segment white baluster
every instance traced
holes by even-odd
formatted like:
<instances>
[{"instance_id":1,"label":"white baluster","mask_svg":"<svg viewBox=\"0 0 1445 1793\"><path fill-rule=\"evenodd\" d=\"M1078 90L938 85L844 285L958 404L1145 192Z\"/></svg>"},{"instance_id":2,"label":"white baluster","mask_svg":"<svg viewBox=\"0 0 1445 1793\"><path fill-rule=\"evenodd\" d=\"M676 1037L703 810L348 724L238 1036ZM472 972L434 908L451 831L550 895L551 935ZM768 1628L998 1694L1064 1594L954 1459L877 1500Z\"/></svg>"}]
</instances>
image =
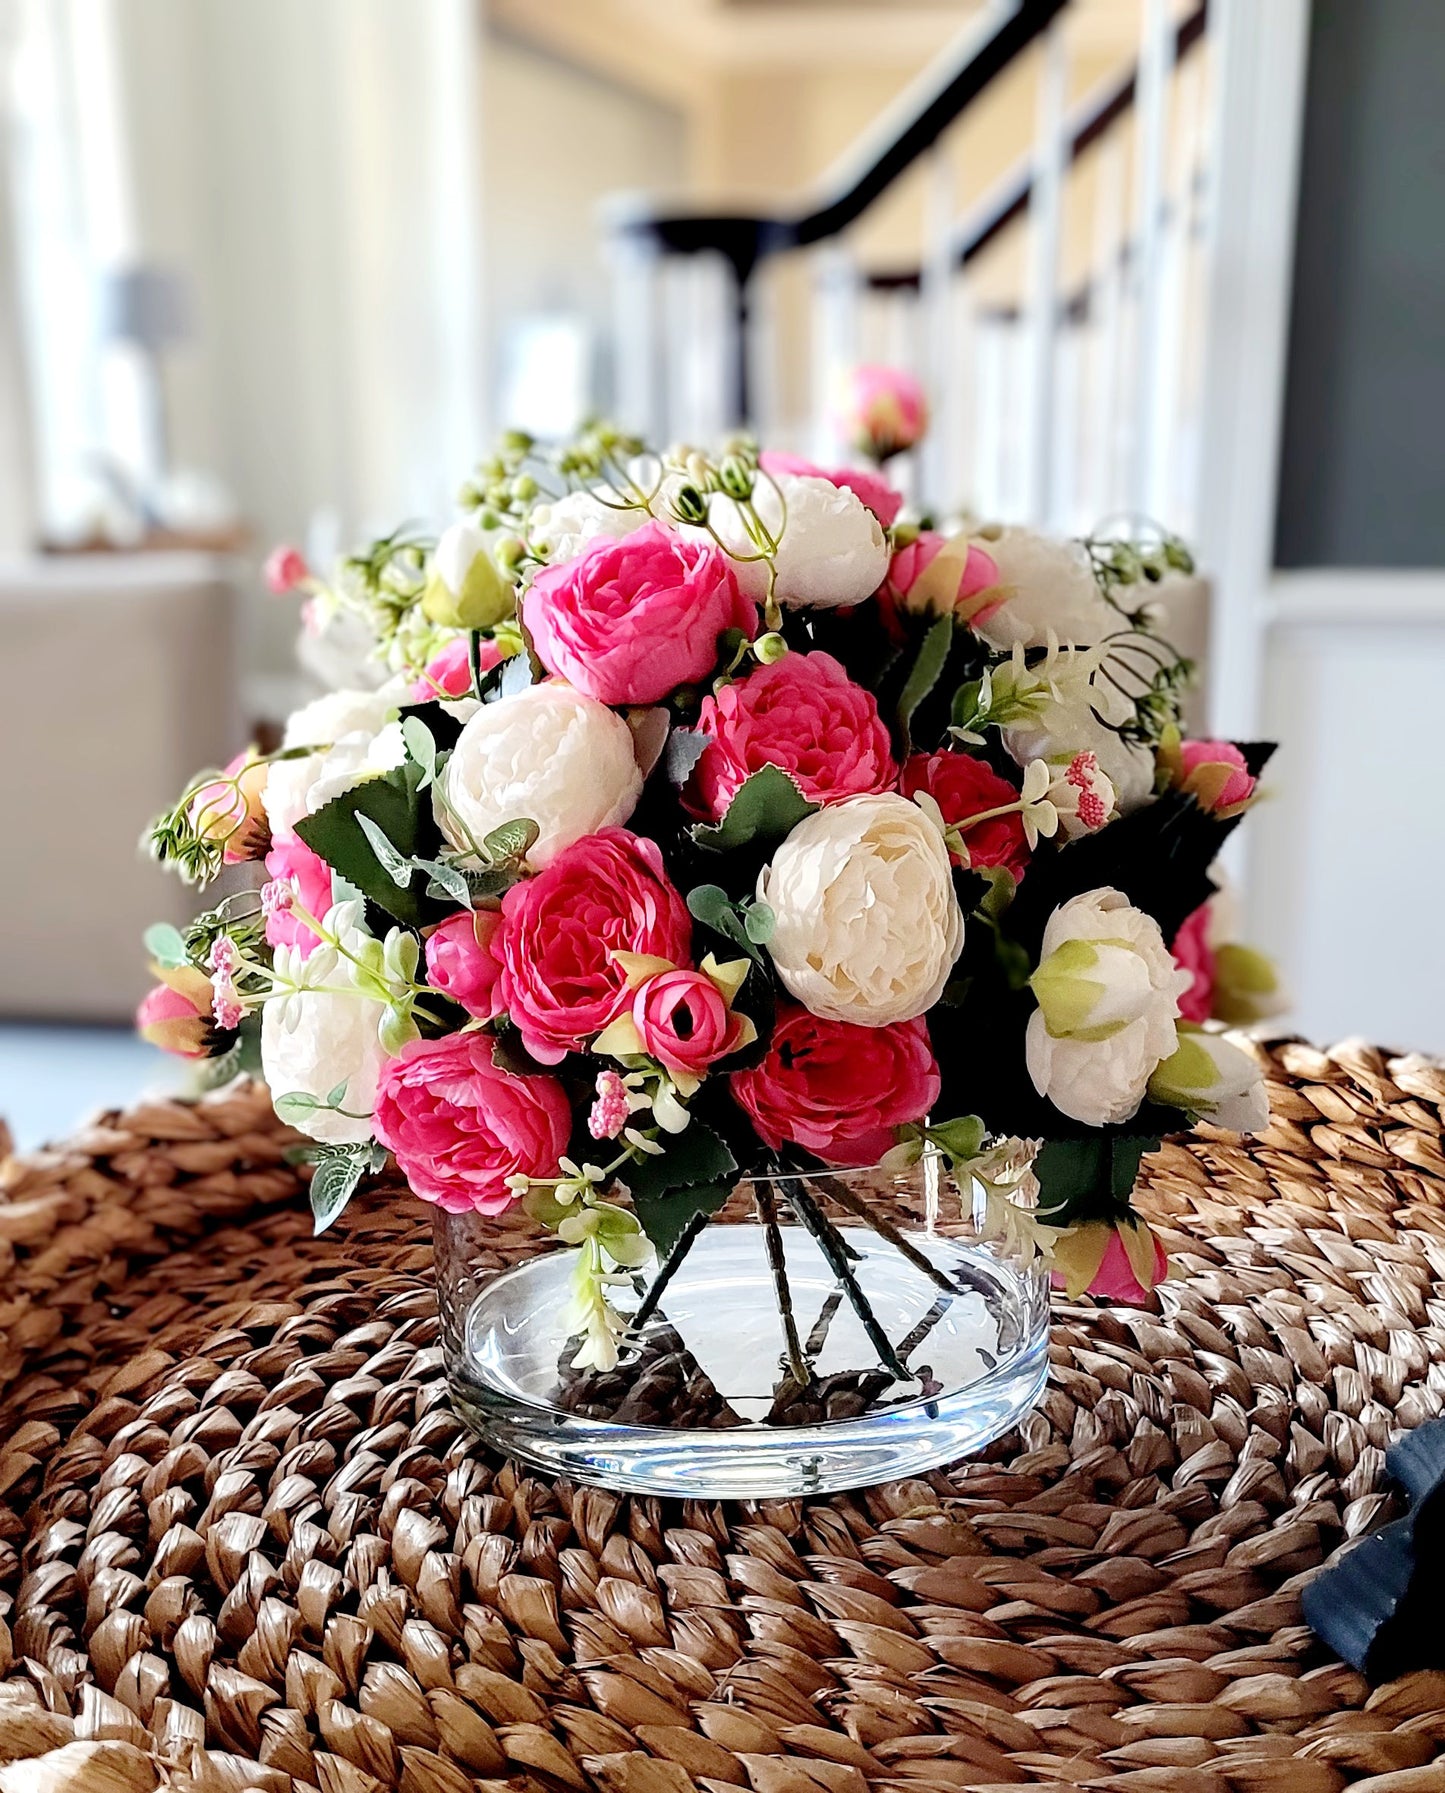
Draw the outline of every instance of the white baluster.
<instances>
[{"instance_id":1,"label":"white baluster","mask_svg":"<svg viewBox=\"0 0 1445 1793\"><path fill-rule=\"evenodd\" d=\"M860 314L866 301L860 293L858 267L847 238L841 238L813 252L812 306L818 323L811 333L812 351L810 437L801 444L821 465L830 465L842 458L848 449L836 422L839 388L845 372L860 360Z\"/></svg>"},{"instance_id":2,"label":"white baluster","mask_svg":"<svg viewBox=\"0 0 1445 1793\"><path fill-rule=\"evenodd\" d=\"M1089 417L1091 434L1087 455L1089 470L1088 496L1091 526L1123 506L1119 468L1119 387L1122 334L1125 165L1123 132L1111 129L1097 151L1091 255L1091 336L1092 342Z\"/></svg>"},{"instance_id":3,"label":"white baluster","mask_svg":"<svg viewBox=\"0 0 1445 1793\"><path fill-rule=\"evenodd\" d=\"M1066 162L1065 121L1067 54L1063 21L1060 17L1050 26L1044 41L1038 85L1032 195L1029 211L1030 247L1027 314L1028 406L1025 445L1025 519L1041 526L1051 521L1058 311L1058 277L1064 173Z\"/></svg>"},{"instance_id":4,"label":"white baluster","mask_svg":"<svg viewBox=\"0 0 1445 1793\"><path fill-rule=\"evenodd\" d=\"M1169 84L1174 48L1174 32L1168 0L1145 0L1136 90L1136 171L1134 232L1138 298L1133 431L1128 503L1140 515L1150 515L1156 500L1155 468L1159 447L1155 390L1159 377L1163 275L1162 213L1167 160Z\"/></svg>"},{"instance_id":5,"label":"white baluster","mask_svg":"<svg viewBox=\"0 0 1445 1793\"><path fill-rule=\"evenodd\" d=\"M621 426L655 438L662 435L657 364L661 337L658 291L660 276L659 259L654 247L638 236L623 233L612 240L614 317L613 330L613 410Z\"/></svg>"},{"instance_id":6,"label":"white baluster","mask_svg":"<svg viewBox=\"0 0 1445 1793\"><path fill-rule=\"evenodd\" d=\"M956 371L952 302L955 275L952 226L957 207L955 169L946 134L936 142L929 154L925 215L925 255L921 264L920 374L932 408L932 424L919 453L917 497L924 508L938 511L955 500L957 414L955 408Z\"/></svg>"}]
</instances>

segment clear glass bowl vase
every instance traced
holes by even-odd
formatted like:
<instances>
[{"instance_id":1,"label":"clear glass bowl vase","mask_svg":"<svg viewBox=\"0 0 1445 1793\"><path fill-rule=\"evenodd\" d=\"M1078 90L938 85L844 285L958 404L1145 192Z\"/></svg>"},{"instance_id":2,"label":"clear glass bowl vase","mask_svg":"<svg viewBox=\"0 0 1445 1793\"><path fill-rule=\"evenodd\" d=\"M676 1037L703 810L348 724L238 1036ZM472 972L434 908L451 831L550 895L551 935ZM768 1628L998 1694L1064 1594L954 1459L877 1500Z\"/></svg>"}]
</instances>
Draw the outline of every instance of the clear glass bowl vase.
<instances>
[{"instance_id":1,"label":"clear glass bowl vase","mask_svg":"<svg viewBox=\"0 0 1445 1793\"><path fill-rule=\"evenodd\" d=\"M827 1493L915 1474L975 1451L1012 1427L1036 1400L1047 1373L1048 1277L1041 1265L1008 1242L1008 1229L987 1226L983 1189L960 1186L933 1156L908 1171L823 1171L741 1180L728 1204L666 1261L629 1274L612 1299L633 1321L614 1370L576 1369L565 1321L574 1251L540 1243L537 1255L498 1273L487 1217L436 1212L436 1274L447 1370L454 1402L466 1420L500 1451L552 1472L622 1490L680 1497L765 1498Z\"/></svg>"}]
</instances>

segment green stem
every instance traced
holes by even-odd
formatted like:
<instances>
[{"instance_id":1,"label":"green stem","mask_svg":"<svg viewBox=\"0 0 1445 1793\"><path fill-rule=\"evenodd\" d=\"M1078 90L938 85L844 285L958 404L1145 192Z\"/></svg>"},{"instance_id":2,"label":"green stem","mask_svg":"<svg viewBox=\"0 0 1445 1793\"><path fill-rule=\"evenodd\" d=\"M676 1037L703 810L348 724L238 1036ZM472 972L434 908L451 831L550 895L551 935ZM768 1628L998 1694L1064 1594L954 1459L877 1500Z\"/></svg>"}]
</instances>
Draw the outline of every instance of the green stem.
<instances>
[{"instance_id":1,"label":"green stem","mask_svg":"<svg viewBox=\"0 0 1445 1793\"><path fill-rule=\"evenodd\" d=\"M768 1258L779 1312L783 1322L788 1366L794 1381L801 1390L811 1382L811 1372L802 1350L796 1323L787 1273L785 1252L771 1191L762 1181L754 1183L754 1202L763 1226Z\"/></svg>"},{"instance_id":2,"label":"green stem","mask_svg":"<svg viewBox=\"0 0 1445 1793\"><path fill-rule=\"evenodd\" d=\"M784 1195L802 1223L812 1235L835 1277L841 1285L882 1364L898 1382L917 1380L899 1357L859 1284L850 1264L845 1242L809 1195L800 1178L784 1175L782 1182Z\"/></svg>"},{"instance_id":3,"label":"green stem","mask_svg":"<svg viewBox=\"0 0 1445 1793\"><path fill-rule=\"evenodd\" d=\"M629 1331L636 1333L652 1318L668 1285L710 1218L709 1214L699 1211L690 1218L659 1270L657 1275L630 1321Z\"/></svg>"}]
</instances>

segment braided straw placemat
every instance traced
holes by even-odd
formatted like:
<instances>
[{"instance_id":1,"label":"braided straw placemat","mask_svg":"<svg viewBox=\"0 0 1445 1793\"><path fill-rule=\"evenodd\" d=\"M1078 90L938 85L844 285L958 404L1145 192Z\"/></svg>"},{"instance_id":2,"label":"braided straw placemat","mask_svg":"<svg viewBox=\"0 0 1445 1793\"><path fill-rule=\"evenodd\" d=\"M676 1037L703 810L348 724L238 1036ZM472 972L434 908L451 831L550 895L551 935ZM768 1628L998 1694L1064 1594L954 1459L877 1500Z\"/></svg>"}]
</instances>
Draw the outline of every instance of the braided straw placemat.
<instances>
[{"instance_id":1,"label":"braided straw placemat","mask_svg":"<svg viewBox=\"0 0 1445 1793\"><path fill-rule=\"evenodd\" d=\"M1445 1405L1444 1069L1350 1045L1326 1054L1290 1042L1268 1048L1276 1122L1258 1141L1206 1136L1166 1146L1148 1165L1149 1203L1180 1269L1152 1312L1058 1308L1050 1388L1020 1435L945 1473L826 1500L745 1506L632 1499L536 1480L488 1455L451 1414L439 1360L425 1211L408 1199L365 1198L318 1242L263 1091L248 1086L194 1106L166 1102L111 1115L60 1150L8 1163L0 1180L0 1768L0 1793L140 1793L165 1783L199 1792L464 1793L473 1785L598 1793L938 1793L1023 1785L1221 1793L1445 1790L1445 1674L1419 1673L1377 1690L1326 1656L1299 1621L1298 1587L1330 1550L1386 1516L1382 1452L1392 1436ZM535 1247L529 1228L497 1222L498 1265Z\"/></svg>"}]
</instances>

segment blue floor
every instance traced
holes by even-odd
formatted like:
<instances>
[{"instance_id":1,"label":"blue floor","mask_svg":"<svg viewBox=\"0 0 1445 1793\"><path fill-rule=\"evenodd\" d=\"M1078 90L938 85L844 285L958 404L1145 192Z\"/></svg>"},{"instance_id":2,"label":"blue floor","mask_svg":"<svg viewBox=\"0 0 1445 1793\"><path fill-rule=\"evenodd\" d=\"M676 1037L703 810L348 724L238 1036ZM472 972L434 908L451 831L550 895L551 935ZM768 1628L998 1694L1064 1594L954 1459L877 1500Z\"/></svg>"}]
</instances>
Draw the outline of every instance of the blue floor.
<instances>
[{"instance_id":1,"label":"blue floor","mask_svg":"<svg viewBox=\"0 0 1445 1793\"><path fill-rule=\"evenodd\" d=\"M18 1150L25 1151L63 1139L99 1109L132 1104L147 1094L172 1092L183 1085L186 1067L135 1036L129 1029L0 1022L0 1117L8 1123Z\"/></svg>"}]
</instances>

